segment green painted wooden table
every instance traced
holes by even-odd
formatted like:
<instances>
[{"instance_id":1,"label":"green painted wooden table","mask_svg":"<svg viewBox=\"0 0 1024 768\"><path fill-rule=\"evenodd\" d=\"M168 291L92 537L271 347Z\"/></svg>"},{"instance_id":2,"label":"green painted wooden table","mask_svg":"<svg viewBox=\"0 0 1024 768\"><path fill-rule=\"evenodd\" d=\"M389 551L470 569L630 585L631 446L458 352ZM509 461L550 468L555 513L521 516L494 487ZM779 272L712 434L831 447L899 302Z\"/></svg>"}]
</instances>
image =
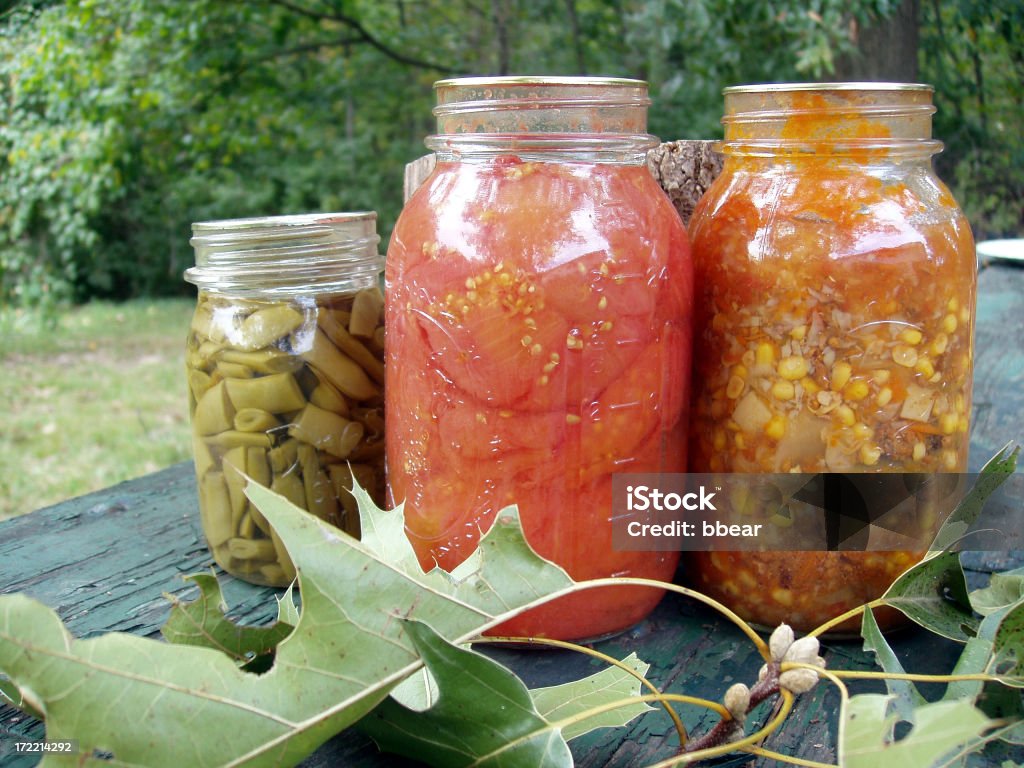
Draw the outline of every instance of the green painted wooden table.
<instances>
[{"instance_id":1,"label":"green painted wooden table","mask_svg":"<svg viewBox=\"0 0 1024 768\"><path fill-rule=\"evenodd\" d=\"M23 592L53 607L78 637L118 631L156 637L170 609L165 592L189 598L195 591L179 578L212 565L199 529L195 484L191 465L185 462L154 474L0 523L0 592ZM718 699L733 681L753 682L761 661L750 644L731 624L680 597L668 596L649 619L623 635L599 644L602 651L621 657L634 650L652 664L651 679L665 689ZM980 276L971 468L975 470L1009 440L1024 441L1024 268L998 264L983 267ZM641 766L672 754L678 740L666 715L652 712L625 729L599 732L571 743L577 766ZM791 721L765 745L775 750L825 762L835 761L835 718L838 702L836 692L823 683L813 694L801 697ZM565 651L487 651L512 667L532 686L581 677L597 669L588 658ZM372 743L354 729L333 738L302 765L407 766L411 763L379 754ZM921 631L907 629L890 639L907 666L921 672L947 672L958 648ZM257 588L223 575L224 593L235 617L249 623L268 623L276 613L275 590ZM14 710L0 706L0 738L43 738L43 725ZM978 585L991 572L1020 563L1015 554L969 553L964 556L971 579ZM872 662L856 642L828 642L824 652L831 666L872 668ZM698 710L681 709L690 731L703 732L713 718L700 723ZM35 765L35 758L21 756L0 763L15 768ZM998 753L972 763L999 766L1006 754ZM735 765L752 761L747 757L726 759Z\"/></svg>"}]
</instances>

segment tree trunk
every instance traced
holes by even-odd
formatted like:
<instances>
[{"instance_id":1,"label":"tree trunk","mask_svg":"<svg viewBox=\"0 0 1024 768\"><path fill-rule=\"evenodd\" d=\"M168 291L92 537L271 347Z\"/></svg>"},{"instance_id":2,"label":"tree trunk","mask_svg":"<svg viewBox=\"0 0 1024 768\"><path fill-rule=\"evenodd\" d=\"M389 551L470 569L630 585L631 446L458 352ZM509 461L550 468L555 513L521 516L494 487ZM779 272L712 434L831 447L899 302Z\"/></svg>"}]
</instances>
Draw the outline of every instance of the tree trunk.
<instances>
[{"instance_id":1,"label":"tree trunk","mask_svg":"<svg viewBox=\"0 0 1024 768\"><path fill-rule=\"evenodd\" d=\"M579 19L575 0L566 0L566 7L573 46L576 57L577 71L580 76L586 74L586 66Z\"/></svg>"},{"instance_id":2,"label":"tree trunk","mask_svg":"<svg viewBox=\"0 0 1024 768\"><path fill-rule=\"evenodd\" d=\"M510 12L508 0L492 0L492 19L495 31L497 55L496 70L499 75L509 75L511 61L510 24Z\"/></svg>"},{"instance_id":3,"label":"tree trunk","mask_svg":"<svg viewBox=\"0 0 1024 768\"><path fill-rule=\"evenodd\" d=\"M869 27L859 30L857 37L857 51L839 58L836 63L836 79L842 81L871 81L918 82L918 52L920 0L904 0L891 16L878 20Z\"/></svg>"}]
</instances>

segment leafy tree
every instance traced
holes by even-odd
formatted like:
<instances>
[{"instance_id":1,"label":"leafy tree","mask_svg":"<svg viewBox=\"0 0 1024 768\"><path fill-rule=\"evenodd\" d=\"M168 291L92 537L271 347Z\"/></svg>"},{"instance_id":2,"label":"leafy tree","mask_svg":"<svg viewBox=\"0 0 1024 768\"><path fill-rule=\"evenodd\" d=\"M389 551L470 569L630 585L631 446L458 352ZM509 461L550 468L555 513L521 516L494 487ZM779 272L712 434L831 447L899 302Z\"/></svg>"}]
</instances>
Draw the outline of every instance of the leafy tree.
<instances>
[{"instance_id":1,"label":"leafy tree","mask_svg":"<svg viewBox=\"0 0 1024 768\"><path fill-rule=\"evenodd\" d=\"M919 4L922 78L937 83L937 134L948 142L941 166L984 235L1019 231L1024 163L1017 124L1021 111L1020 3L968 0L643 0L115 0L7 0L0 11L0 302L32 303L185 291L180 272L192 262L188 224L197 220L318 210L377 209L385 240L400 208L403 165L425 152L422 138L432 131L433 81L458 74L597 74L641 77L652 83L651 131L665 139L719 136L722 86L733 83L828 78L842 73L872 29L887 24L906 3Z\"/></svg>"},{"instance_id":2,"label":"leafy tree","mask_svg":"<svg viewBox=\"0 0 1024 768\"><path fill-rule=\"evenodd\" d=\"M922 67L925 78L936 85L935 133L946 142L946 151L936 159L940 174L948 181L971 221L977 238L1024 235L1024 138L1020 129L1024 110L1024 4L1014 0L944 0L922 0Z\"/></svg>"}]
</instances>

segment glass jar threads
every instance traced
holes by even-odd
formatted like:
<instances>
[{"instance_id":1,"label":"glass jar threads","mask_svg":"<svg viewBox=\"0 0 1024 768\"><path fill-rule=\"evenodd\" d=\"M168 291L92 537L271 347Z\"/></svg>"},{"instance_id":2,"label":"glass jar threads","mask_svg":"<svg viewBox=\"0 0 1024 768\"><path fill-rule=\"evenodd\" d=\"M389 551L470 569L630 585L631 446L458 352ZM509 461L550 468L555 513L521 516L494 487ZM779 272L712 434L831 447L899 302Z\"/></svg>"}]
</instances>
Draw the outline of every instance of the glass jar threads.
<instances>
[{"instance_id":1,"label":"glass jar threads","mask_svg":"<svg viewBox=\"0 0 1024 768\"><path fill-rule=\"evenodd\" d=\"M438 133L426 142L438 154L436 169L409 200L396 225L387 257L388 485L393 502L405 502L406 528L423 566L451 569L470 554L500 508L517 503L527 539L537 552L561 565L576 579L624 575L670 580L678 553L618 552L611 545L612 473L683 471L692 282L687 235L675 211L644 165L646 152L657 140L646 134L647 87L642 81L604 78L495 77L447 80L436 83ZM539 608L497 629L502 634L590 639L624 629L648 614L662 595L650 589L618 587L585 593Z\"/></svg>"},{"instance_id":2,"label":"glass jar threads","mask_svg":"<svg viewBox=\"0 0 1024 768\"><path fill-rule=\"evenodd\" d=\"M375 212L355 212L228 220L192 224L196 266L186 271L186 279L199 287L198 301L187 340L186 369L202 527L216 562L231 574L257 584L285 586L295 578L294 568L266 520L243 494L247 475L310 512L358 537L360 522L351 490L354 477L382 505L384 492L384 362L383 298L378 283L383 264L378 249Z\"/></svg>"},{"instance_id":3,"label":"glass jar threads","mask_svg":"<svg viewBox=\"0 0 1024 768\"><path fill-rule=\"evenodd\" d=\"M976 267L970 227L946 187L934 175L930 158L942 145L931 138L932 87L906 84L840 83L743 86L725 89L725 170L699 204L690 225L696 276L695 368L690 437L691 471L766 473L803 472L958 472L967 469ZM880 595L892 580L923 553L901 552L707 553L694 555L689 570L700 588L718 597L748 619L771 627L783 621L805 630Z\"/></svg>"}]
</instances>

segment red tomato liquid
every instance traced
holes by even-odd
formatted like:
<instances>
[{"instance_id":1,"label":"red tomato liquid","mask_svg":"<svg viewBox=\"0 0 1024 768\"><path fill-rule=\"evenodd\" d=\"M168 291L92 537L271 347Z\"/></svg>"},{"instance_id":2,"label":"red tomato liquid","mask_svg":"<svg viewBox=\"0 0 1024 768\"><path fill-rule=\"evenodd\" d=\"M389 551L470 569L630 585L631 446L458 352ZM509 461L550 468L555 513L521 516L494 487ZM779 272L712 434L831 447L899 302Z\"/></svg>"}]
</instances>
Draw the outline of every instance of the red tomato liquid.
<instances>
[{"instance_id":1,"label":"red tomato liquid","mask_svg":"<svg viewBox=\"0 0 1024 768\"><path fill-rule=\"evenodd\" d=\"M671 580L679 553L614 551L611 541L612 473L684 471L692 282L688 240L676 213L645 167L607 164L527 162L505 157L485 163L442 162L407 204L395 228L387 259L388 479L392 502L405 502L406 529L423 567L454 568L472 552L500 509L517 503L527 540L538 553L562 566L576 581L616 575ZM661 590L635 586L588 590L526 613L496 628L497 634L577 639L603 636L627 628L644 617L661 598Z\"/></svg>"}]
</instances>

